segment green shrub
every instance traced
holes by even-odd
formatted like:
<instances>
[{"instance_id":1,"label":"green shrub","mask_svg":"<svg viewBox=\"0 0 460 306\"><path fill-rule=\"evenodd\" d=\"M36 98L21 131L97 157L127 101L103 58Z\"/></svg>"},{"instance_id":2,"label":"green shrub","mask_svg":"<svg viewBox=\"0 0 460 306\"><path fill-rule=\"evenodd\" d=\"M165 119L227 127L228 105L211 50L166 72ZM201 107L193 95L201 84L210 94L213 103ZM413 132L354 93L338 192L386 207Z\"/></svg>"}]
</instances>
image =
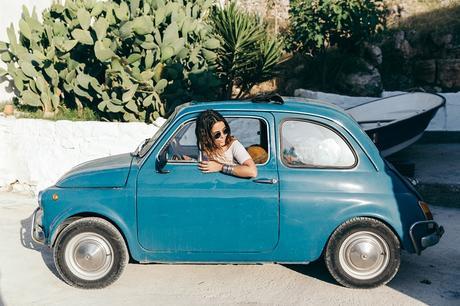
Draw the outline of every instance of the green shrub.
<instances>
[{"instance_id":1,"label":"green shrub","mask_svg":"<svg viewBox=\"0 0 460 306\"><path fill-rule=\"evenodd\" d=\"M373 35L384 28L386 12L384 0L292 0L290 6L290 28L285 38L288 50L300 52L313 55L324 52L329 47L336 46L340 49L347 51L351 50L362 42L371 40Z\"/></svg>"},{"instance_id":2,"label":"green shrub","mask_svg":"<svg viewBox=\"0 0 460 306\"><path fill-rule=\"evenodd\" d=\"M217 49L217 69L219 76L223 83L223 89L222 98L227 99L233 96L239 98L249 93L249 92L254 85L272 79L276 73L275 68L281 56L282 48L281 44L276 37L270 35L267 30L267 25L260 20L256 15L244 12L237 7L234 1L222 7L216 6L210 17L214 31L221 39L221 48ZM234 86L239 88L238 94L233 93Z\"/></svg>"},{"instance_id":3,"label":"green shrub","mask_svg":"<svg viewBox=\"0 0 460 306\"><path fill-rule=\"evenodd\" d=\"M212 4L212 0L195 0L191 1L173 0L109 0L105 1L87 0L66 0L65 4L55 3L43 13L41 23L35 11L31 15L25 6L19 24L19 38L12 24L7 31L9 42L0 42L1 60L7 64L7 70L0 70L0 77L4 77L15 90L18 103L41 109L45 116L54 113L60 108L78 108L89 107L102 117L111 120L135 121L139 120L150 122L159 116L163 116L176 105L193 98L202 99L215 96L219 83L213 70L217 55L212 51L219 47L219 40L213 37L209 27L204 21Z\"/></svg>"}]
</instances>

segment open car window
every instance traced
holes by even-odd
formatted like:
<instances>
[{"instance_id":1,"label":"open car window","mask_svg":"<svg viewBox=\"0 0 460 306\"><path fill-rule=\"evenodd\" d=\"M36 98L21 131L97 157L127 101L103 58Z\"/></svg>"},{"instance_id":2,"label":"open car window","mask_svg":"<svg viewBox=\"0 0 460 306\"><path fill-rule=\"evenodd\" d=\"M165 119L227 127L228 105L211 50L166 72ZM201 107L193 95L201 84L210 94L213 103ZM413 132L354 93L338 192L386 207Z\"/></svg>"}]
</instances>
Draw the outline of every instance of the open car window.
<instances>
[{"instance_id":1,"label":"open car window","mask_svg":"<svg viewBox=\"0 0 460 306\"><path fill-rule=\"evenodd\" d=\"M247 117L226 117L230 127L232 135L236 137L241 142L253 159L256 164L264 164L268 159L268 130L267 123L262 119ZM168 162L183 163L196 163L201 159L201 155L198 149L195 132L196 124L194 120L185 123L179 128L168 142L166 149Z\"/></svg>"}]
</instances>

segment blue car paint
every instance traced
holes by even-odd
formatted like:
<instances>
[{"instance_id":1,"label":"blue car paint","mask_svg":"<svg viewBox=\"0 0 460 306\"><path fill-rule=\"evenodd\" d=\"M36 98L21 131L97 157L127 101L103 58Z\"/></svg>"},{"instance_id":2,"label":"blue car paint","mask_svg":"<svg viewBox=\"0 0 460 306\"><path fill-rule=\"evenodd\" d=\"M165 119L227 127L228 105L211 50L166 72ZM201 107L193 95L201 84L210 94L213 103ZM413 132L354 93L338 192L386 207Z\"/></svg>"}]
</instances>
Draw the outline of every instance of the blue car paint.
<instances>
[{"instance_id":1,"label":"blue car paint","mask_svg":"<svg viewBox=\"0 0 460 306\"><path fill-rule=\"evenodd\" d=\"M42 195L43 225L48 244L52 244L63 224L69 217L96 215L109 220L117 226L125 237L132 257L140 262L307 262L319 258L333 230L344 222L358 216L369 216L383 221L393 229L407 251L414 252L408 233L410 225L425 218L417 203L418 198L393 171L386 166L373 143L350 116L335 108L324 104L287 101L285 106L229 101L212 103L192 103L178 108L173 119L143 158L122 155L89 162L75 168L65 175L58 184L45 190ZM278 178L279 184L268 185L256 184L251 180L225 176L219 173L203 174L196 169L196 164L182 165L167 164L165 168L170 170L170 174L161 174L155 171L156 155L180 124L195 117L204 109L216 109L225 116L252 115L261 117L268 121L270 132L270 160L266 165L258 166L259 177ZM352 169L295 169L285 166L279 158L279 126L284 118L299 118L325 124L343 135L356 153L358 162ZM52 200L52 194L58 194L59 200ZM206 196L213 190L212 201ZM248 216L244 216L246 207L250 209ZM191 196L201 201L192 203ZM203 222L207 226L204 231L200 226ZM217 207L214 218L211 210ZM178 180L173 180L173 172Z\"/></svg>"},{"instance_id":2,"label":"blue car paint","mask_svg":"<svg viewBox=\"0 0 460 306\"><path fill-rule=\"evenodd\" d=\"M155 159L150 158L144 165L138 174L137 197L138 223L138 232L140 244L146 249L156 252L170 252L174 251L185 252L267 252L274 249L278 241L279 205L277 184L257 184L250 180L215 173L205 174L198 171L197 164L169 163L165 168L170 173L162 175L155 173ZM272 140L270 159L267 164L258 166L259 177L278 178L274 152L275 142ZM264 114L246 113L246 115L262 117L272 124L273 116L269 113ZM167 139L162 139L153 151L152 155L157 156ZM171 127L176 130L184 120L195 119L195 115L189 115ZM221 112L225 116L232 116L227 112Z\"/></svg>"},{"instance_id":3,"label":"blue car paint","mask_svg":"<svg viewBox=\"0 0 460 306\"><path fill-rule=\"evenodd\" d=\"M123 187L126 183L131 164L132 158L131 154L127 153L98 159L86 162L71 169L69 172L62 176L56 184L57 187L68 188L72 188L77 187L82 188L89 187L93 188L97 187L101 188L116 187Z\"/></svg>"}]
</instances>

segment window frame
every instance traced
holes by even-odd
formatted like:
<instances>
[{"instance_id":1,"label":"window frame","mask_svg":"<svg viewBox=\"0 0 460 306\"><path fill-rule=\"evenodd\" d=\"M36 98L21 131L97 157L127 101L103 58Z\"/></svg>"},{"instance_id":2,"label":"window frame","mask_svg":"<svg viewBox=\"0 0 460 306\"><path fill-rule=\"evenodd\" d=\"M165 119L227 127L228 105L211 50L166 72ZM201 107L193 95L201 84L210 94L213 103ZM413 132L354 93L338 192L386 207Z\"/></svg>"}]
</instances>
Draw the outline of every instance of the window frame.
<instances>
[{"instance_id":1,"label":"window frame","mask_svg":"<svg viewBox=\"0 0 460 306\"><path fill-rule=\"evenodd\" d=\"M257 116L249 115L227 115L221 114L225 119L232 118L236 118L238 119L243 118L247 118L261 120L265 123L265 127L267 135L267 152L268 156L266 162L262 164L256 164L256 167L260 166L264 166L268 164L271 160L270 127L268 120L266 118ZM163 151L168 144L170 140L174 138L186 124L196 121L196 117L189 119L185 120L176 128L172 134L172 136L167 139L159 151L159 155ZM175 160L171 160L167 159L167 164L178 165L189 165L198 164L199 161Z\"/></svg>"},{"instance_id":2,"label":"window frame","mask_svg":"<svg viewBox=\"0 0 460 306\"><path fill-rule=\"evenodd\" d=\"M322 169L345 170L354 169L358 164L358 156L352 145L344 135L336 129L325 123L309 119L302 118L296 117L286 117L281 120L279 126L278 130L279 134L279 149L280 147L279 155L279 159L283 166L294 169ZM293 121L304 122L309 123L314 125L318 125L327 129L341 138L345 143L348 147L352 153L354 158L354 163L349 166L326 166L304 165L293 165L286 163L284 157L283 153L284 149L283 144L283 130L284 124L288 121Z\"/></svg>"}]
</instances>

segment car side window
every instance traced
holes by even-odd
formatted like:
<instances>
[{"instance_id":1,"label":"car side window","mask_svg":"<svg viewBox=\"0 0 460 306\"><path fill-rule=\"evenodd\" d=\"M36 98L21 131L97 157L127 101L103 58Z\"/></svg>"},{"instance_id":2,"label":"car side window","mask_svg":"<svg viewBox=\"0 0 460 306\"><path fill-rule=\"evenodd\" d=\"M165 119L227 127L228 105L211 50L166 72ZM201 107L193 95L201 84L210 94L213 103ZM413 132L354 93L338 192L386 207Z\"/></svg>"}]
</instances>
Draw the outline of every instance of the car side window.
<instances>
[{"instance_id":1,"label":"car side window","mask_svg":"<svg viewBox=\"0 0 460 306\"><path fill-rule=\"evenodd\" d=\"M282 123L281 134L281 157L284 164L291 167L320 168L349 168L354 166L356 162L356 157L352 150L350 145L336 131L321 124L306 121L296 120L288 120Z\"/></svg>"},{"instance_id":2,"label":"car side window","mask_svg":"<svg viewBox=\"0 0 460 306\"><path fill-rule=\"evenodd\" d=\"M253 159L256 164L264 164L268 159L268 127L265 121L261 119L248 117L226 117L231 129L231 133L241 142ZM166 148L168 162L176 162L183 163L198 162L200 154L197 145L195 130L196 124L194 120L186 123L179 127L172 138L167 143Z\"/></svg>"},{"instance_id":3,"label":"car side window","mask_svg":"<svg viewBox=\"0 0 460 306\"><path fill-rule=\"evenodd\" d=\"M246 149L256 165L266 163L269 157L268 134L268 127L266 122L262 119L246 117L236 118L228 117L230 118L226 118L230 126L233 137L234 135L239 140Z\"/></svg>"}]
</instances>

